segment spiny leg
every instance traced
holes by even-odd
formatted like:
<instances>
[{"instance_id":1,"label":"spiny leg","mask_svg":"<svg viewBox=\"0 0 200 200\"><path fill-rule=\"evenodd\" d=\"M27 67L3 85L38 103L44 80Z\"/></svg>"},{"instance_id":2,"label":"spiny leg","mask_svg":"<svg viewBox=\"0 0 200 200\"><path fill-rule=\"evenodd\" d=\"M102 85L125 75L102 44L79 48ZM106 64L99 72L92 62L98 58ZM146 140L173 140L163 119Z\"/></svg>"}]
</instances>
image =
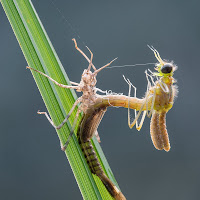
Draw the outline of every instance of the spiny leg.
<instances>
[{"instance_id":1,"label":"spiny leg","mask_svg":"<svg viewBox=\"0 0 200 200\"><path fill-rule=\"evenodd\" d=\"M147 73L147 70L145 70L145 72L148 84L147 82L146 98L145 96L146 101L145 99L146 103L146 111L143 112L143 114L140 124L141 124L137 129L137 123L136 126L137 130L140 130L142 128L143 122L145 118L145 114L149 117L151 117L152 114L154 109L154 105L156 94L156 85L154 81L152 76ZM148 112L149 108L149 102L151 102L151 105L150 112ZM148 78L149 77L150 77L152 82L154 86L153 88L152 85ZM152 94L152 89L153 91L153 96L152 96L151 92ZM151 72L150 69L149 71Z\"/></svg>"},{"instance_id":2,"label":"spiny leg","mask_svg":"<svg viewBox=\"0 0 200 200\"><path fill-rule=\"evenodd\" d=\"M165 93L169 93L169 89L166 83L162 82L160 79L159 80L157 76L156 76L158 84L159 84L162 89Z\"/></svg>"},{"instance_id":3,"label":"spiny leg","mask_svg":"<svg viewBox=\"0 0 200 200\"><path fill-rule=\"evenodd\" d=\"M100 71L108 66L118 58L113 59L111 62L110 62L97 70L94 71L94 74L96 74L100 72Z\"/></svg>"},{"instance_id":4,"label":"spiny leg","mask_svg":"<svg viewBox=\"0 0 200 200\"><path fill-rule=\"evenodd\" d=\"M97 130L96 129L95 136L97 139L98 143L100 143L101 142L100 137Z\"/></svg>"},{"instance_id":5,"label":"spiny leg","mask_svg":"<svg viewBox=\"0 0 200 200\"><path fill-rule=\"evenodd\" d=\"M134 89L134 95L135 99L136 97L137 88L131 83L129 79L126 79L124 75L123 76L124 80L126 81L129 86L128 98L129 97L130 99L131 89L131 85ZM137 113L136 108L134 111L135 115L135 119L137 115ZM128 115L129 124L130 122L129 118L130 120L129 116L130 118L130 112ZM138 126L138 122L136 120L136 128ZM129 108L130 102L129 104L128 102L128 110ZM128 111L129 113L129 110Z\"/></svg>"},{"instance_id":6,"label":"spiny leg","mask_svg":"<svg viewBox=\"0 0 200 200\"><path fill-rule=\"evenodd\" d=\"M84 56L89 63L90 63L90 60L80 48L78 48L77 43L75 39L76 38L71 39L73 40L75 44L75 48ZM96 70L95 66L91 63L92 66L94 70Z\"/></svg>"},{"instance_id":7,"label":"spiny leg","mask_svg":"<svg viewBox=\"0 0 200 200\"><path fill-rule=\"evenodd\" d=\"M136 123L136 129L139 131L140 130L142 126L146 115L146 111L143 111L143 108L144 108L144 107L146 103L146 97L145 100L142 105L138 113L137 112L135 109L135 118L133 122L131 124L130 120L131 116L130 118L130 99L129 101L131 92L131 86L135 89L135 93L134 95L136 98L136 87L134 86L133 85L130 81L131 80L127 79L123 76L125 80L128 84L129 85L128 102L128 124L131 129ZM137 121L142 111L143 113L141 120L139 124L139 125L138 127L138 123Z\"/></svg>"},{"instance_id":8,"label":"spiny leg","mask_svg":"<svg viewBox=\"0 0 200 200\"><path fill-rule=\"evenodd\" d=\"M146 106L147 104L146 111L143 111L143 114L140 122L138 126L138 121L136 120L136 128L139 132L140 130L141 129L144 122L144 120L146 116L146 112L148 112L148 101L146 101ZM134 86L133 85L130 81L129 78L128 80L133 88L135 89L135 93L134 97L136 98L136 87ZM138 114L137 114L137 113L136 109L135 111L135 120L137 117L137 115L138 115L138 118L139 118L140 114L139 116L139 111ZM130 109L129 107L129 111L130 113ZM129 118L130 120L130 116L129 114Z\"/></svg>"},{"instance_id":9,"label":"spiny leg","mask_svg":"<svg viewBox=\"0 0 200 200\"><path fill-rule=\"evenodd\" d=\"M73 105L71 109L64 120L60 125L56 126L48 115L47 112L39 112L39 111L36 113L40 114L44 114L48 120L55 129L60 129L68 120L73 111L77 105L79 102L80 104L81 98L81 97L77 99Z\"/></svg>"},{"instance_id":10,"label":"spiny leg","mask_svg":"<svg viewBox=\"0 0 200 200\"><path fill-rule=\"evenodd\" d=\"M100 92L104 94L107 94L107 90L105 91L104 91L100 89L95 87L96 92Z\"/></svg>"},{"instance_id":11,"label":"spiny leg","mask_svg":"<svg viewBox=\"0 0 200 200\"><path fill-rule=\"evenodd\" d=\"M163 82L160 80L158 82L160 86L165 93L169 93L169 89L167 85Z\"/></svg>"},{"instance_id":12,"label":"spiny leg","mask_svg":"<svg viewBox=\"0 0 200 200\"><path fill-rule=\"evenodd\" d=\"M145 105L149 103L148 98L149 94L148 93L144 99L144 101L140 108L140 109L137 114L137 115L132 123L130 121L130 108L128 105L128 124L131 129L136 123L138 119L142 112L143 111L142 119L141 120L139 126L138 126L135 128L139 131L142 127L146 114L147 111L145 110L144 112L143 110L145 106Z\"/></svg>"},{"instance_id":13,"label":"spiny leg","mask_svg":"<svg viewBox=\"0 0 200 200\"><path fill-rule=\"evenodd\" d=\"M150 93L150 89L151 87L153 91L153 95L152 99L150 112L148 112L148 100L146 104L147 116L150 117L151 117L152 111L153 113L155 99L156 95L156 85L154 81L152 76L147 73L147 70L145 70L146 78L148 83L147 85L147 89L146 93ZM148 77L150 77L152 82L154 86L153 88L151 84L151 83Z\"/></svg>"},{"instance_id":14,"label":"spiny leg","mask_svg":"<svg viewBox=\"0 0 200 200\"><path fill-rule=\"evenodd\" d=\"M70 81L70 84L77 85L79 85L79 83L74 82Z\"/></svg>"},{"instance_id":15,"label":"spiny leg","mask_svg":"<svg viewBox=\"0 0 200 200\"><path fill-rule=\"evenodd\" d=\"M67 140L65 144L63 145L61 145L62 152L63 151L65 151L67 147L74 132L75 128L75 127L77 123L78 118L81 111L79 108L78 110L75 117L72 127L72 128L69 135Z\"/></svg>"},{"instance_id":16,"label":"spiny leg","mask_svg":"<svg viewBox=\"0 0 200 200\"><path fill-rule=\"evenodd\" d=\"M147 108L147 116L150 118L153 112L154 106L156 95L156 89L157 87L155 82L153 78L154 74L153 73L149 68L148 71L152 74L148 74L146 70L145 72L147 80L150 84L149 88L148 89L149 91L151 87L153 91L152 103L151 108L149 113ZM152 87L150 82L148 78L149 76L152 82L154 87ZM156 78L158 78L157 75Z\"/></svg>"},{"instance_id":17,"label":"spiny leg","mask_svg":"<svg viewBox=\"0 0 200 200\"><path fill-rule=\"evenodd\" d=\"M145 99L144 103L143 103L144 105L142 105L138 113L137 112L135 109L135 119L132 123L131 127L132 126L133 128L134 124L136 124L136 128L139 132L142 127L144 120L146 116L146 112L148 111L143 111L143 114L140 122L138 126L138 122L139 116L140 116L145 104L145 103L148 104L148 95ZM129 128L130 126L130 108L128 104L128 110L129 124ZM130 99L130 94L129 97ZM135 120L135 123L134 122Z\"/></svg>"},{"instance_id":18,"label":"spiny leg","mask_svg":"<svg viewBox=\"0 0 200 200\"><path fill-rule=\"evenodd\" d=\"M90 49L86 46L89 51L91 55L91 56L88 68L89 69L87 69L89 73L90 70L92 65L93 55L93 54ZM96 68L92 68L95 70L96 70Z\"/></svg>"},{"instance_id":19,"label":"spiny leg","mask_svg":"<svg viewBox=\"0 0 200 200\"><path fill-rule=\"evenodd\" d=\"M157 80L158 83L162 89L165 93L169 93L169 89L167 85L165 84L167 83L165 83L160 80L159 80L157 76L155 76ZM148 77L150 77L154 86L156 86L156 83L154 81L152 76L154 76L153 72L149 69L148 70L151 74L151 75L147 73L147 69L145 72L147 78L147 82L148 80L149 82Z\"/></svg>"},{"instance_id":20,"label":"spiny leg","mask_svg":"<svg viewBox=\"0 0 200 200\"><path fill-rule=\"evenodd\" d=\"M146 108L147 112L147 116L150 118L152 114L154 109L154 105L156 96L156 90L154 87L153 91L153 95L151 105L150 112L148 112L148 102L147 100Z\"/></svg>"},{"instance_id":21,"label":"spiny leg","mask_svg":"<svg viewBox=\"0 0 200 200\"><path fill-rule=\"evenodd\" d=\"M146 116L146 111L143 111L143 114L141 120L138 127L137 123L136 126L136 128L139 132L142 127L144 122L144 120Z\"/></svg>"},{"instance_id":22,"label":"spiny leg","mask_svg":"<svg viewBox=\"0 0 200 200\"><path fill-rule=\"evenodd\" d=\"M149 88L153 86L151 85L153 84L154 87L156 84L153 78L153 72L152 71L148 69L148 71L152 74L148 74L147 70L145 70L145 73L148 84ZM148 78L149 76L152 82L152 84L151 83Z\"/></svg>"},{"instance_id":23,"label":"spiny leg","mask_svg":"<svg viewBox=\"0 0 200 200\"><path fill-rule=\"evenodd\" d=\"M96 74L106 67L108 66L118 58L113 59L111 62L110 62L99 69L97 71L96 69L92 62L93 55L89 48L86 46L90 52L91 54L91 59L88 58L85 54L77 45L77 43L75 39L73 37L72 41L73 40L75 44L75 48L83 55L90 64L89 65L88 70L91 64L92 66L95 71L94 73Z\"/></svg>"},{"instance_id":24,"label":"spiny leg","mask_svg":"<svg viewBox=\"0 0 200 200\"><path fill-rule=\"evenodd\" d=\"M65 88L74 89L78 89L79 87L78 86L74 86L64 85L59 83L47 75L37 70L27 66L26 68L30 69L37 72L51 80L53 82L60 87Z\"/></svg>"}]
</instances>

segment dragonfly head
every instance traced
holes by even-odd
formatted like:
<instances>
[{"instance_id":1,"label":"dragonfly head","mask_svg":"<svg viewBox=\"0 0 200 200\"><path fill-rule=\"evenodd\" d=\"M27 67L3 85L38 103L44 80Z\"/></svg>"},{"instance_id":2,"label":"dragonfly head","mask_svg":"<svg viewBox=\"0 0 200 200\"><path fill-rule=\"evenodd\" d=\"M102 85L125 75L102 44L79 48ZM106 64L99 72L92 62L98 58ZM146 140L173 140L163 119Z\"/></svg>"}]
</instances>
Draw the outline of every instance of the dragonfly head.
<instances>
[{"instance_id":1,"label":"dragonfly head","mask_svg":"<svg viewBox=\"0 0 200 200\"><path fill-rule=\"evenodd\" d=\"M152 46L148 46L150 45L147 46L153 51L155 56L159 63L157 63L155 69L158 72L153 73L157 76L162 76L166 77L173 76L173 72L176 70L177 66L176 65L175 66L173 62L169 62L163 61L161 57L160 56L159 52Z\"/></svg>"}]
</instances>

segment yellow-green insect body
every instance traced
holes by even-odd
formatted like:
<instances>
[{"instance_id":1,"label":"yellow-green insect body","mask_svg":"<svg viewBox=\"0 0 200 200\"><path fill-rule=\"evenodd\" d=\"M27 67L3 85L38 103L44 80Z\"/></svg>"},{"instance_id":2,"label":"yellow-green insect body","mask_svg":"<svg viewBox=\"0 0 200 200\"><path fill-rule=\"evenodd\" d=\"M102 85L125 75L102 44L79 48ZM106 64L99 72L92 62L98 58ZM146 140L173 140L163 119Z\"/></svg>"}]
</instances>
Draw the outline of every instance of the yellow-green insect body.
<instances>
[{"instance_id":1,"label":"yellow-green insect body","mask_svg":"<svg viewBox=\"0 0 200 200\"><path fill-rule=\"evenodd\" d=\"M160 150L164 149L165 151L169 151L170 149L170 144L168 134L166 127L166 113L172 108L174 100L175 95L176 97L177 90L176 86L173 85L175 81L173 77L173 73L176 69L177 67L171 62L167 62L162 60L157 50L152 47L149 48L154 52L155 56L159 62L156 66L155 70L157 70L158 71L152 74L157 77L157 80L153 88L150 89L154 91L155 98L152 115L150 127L151 138L156 149Z\"/></svg>"},{"instance_id":2,"label":"yellow-green insect body","mask_svg":"<svg viewBox=\"0 0 200 200\"><path fill-rule=\"evenodd\" d=\"M135 118L133 122L130 122L130 110L128 105L128 124L131 129L135 124L137 130L141 130L146 115L151 118L150 129L150 133L152 141L156 149L161 150L170 151L170 143L166 126L166 113L172 108L175 95L176 97L177 90L176 86L172 85L176 82L173 77L173 73L177 67L171 62L163 61L160 56L157 50L153 47L148 47L153 51L155 56L158 61L155 68L156 72L151 72L151 70L146 70L145 72L148 83L147 86L147 90L141 106L137 114L135 109ZM129 84L129 98L130 96L130 91L131 85L135 90L135 98L136 96L136 89L131 83L128 78L124 80ZM140 121L139 126L137 121L142 112L143 110L143 114ZM146 104L146 109L144 108ZM147 73L150 72L150 74ZM155 80L156 77L156 82Z\"/></svg>"},{"instance_id":3,"label":"yellow-green insect body","mask_svg":"<svg viewBox=\"0 0 200 200\"><path fill-rule=\"evenodd\" d=\"M154 110L158 112L167 112L171 109L173 105L174 95L174 89L172 85L173 83L173 78L171 76L161 77L159 82L156 83L155 93L156 93L154 105ZM164 92L162 88L159 86L163 83L164 84L168 91L166 92Z\"/></svg>"}]
</instances>

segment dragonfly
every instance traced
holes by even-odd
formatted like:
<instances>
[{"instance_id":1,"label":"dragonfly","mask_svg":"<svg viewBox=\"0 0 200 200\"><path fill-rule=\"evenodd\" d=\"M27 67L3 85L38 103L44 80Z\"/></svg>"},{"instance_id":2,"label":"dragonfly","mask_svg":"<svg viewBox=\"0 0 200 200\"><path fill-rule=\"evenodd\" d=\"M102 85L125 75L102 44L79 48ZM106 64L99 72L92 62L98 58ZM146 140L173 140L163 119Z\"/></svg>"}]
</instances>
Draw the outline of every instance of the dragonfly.
<instances>
[{"instance_id":1,"label":"dragonfly","mask_svg":"<svg viewBox=\"0 0 200 200\"><path fill-rule=\"evenodd\" d=\"M131 129L136 125L136 129L139 131L142 127L144 120L146 116L151 117L150 128L150 133L152 141L156 149L160 150L164 150L168 152L170 149L170 145L169 138L166 126L166 114L172 107L174 103L174 100L177 95L178 91L176 84L175 86L176 81L173 77L174 72L178 67L172 62L166 61L161 59L159 52L152 46L148 46L153 52L158 62L156 65L155 70L158 72L153 72L149 69L145 71L146 77L148 82L145 97L143 98L143 102L139 109L138 114L135 108L135 118L131 123L130 110L130 98L128 104L128 124ZM136 98L136 87L132 84L130 80L124 77L125 81L129 84L129 91L128 96L130 97L131 91L131 87L133 87L135 91L134 95ZM140 123L138 123L138 119L142 113Z\"/></svg>"}]
</instances>

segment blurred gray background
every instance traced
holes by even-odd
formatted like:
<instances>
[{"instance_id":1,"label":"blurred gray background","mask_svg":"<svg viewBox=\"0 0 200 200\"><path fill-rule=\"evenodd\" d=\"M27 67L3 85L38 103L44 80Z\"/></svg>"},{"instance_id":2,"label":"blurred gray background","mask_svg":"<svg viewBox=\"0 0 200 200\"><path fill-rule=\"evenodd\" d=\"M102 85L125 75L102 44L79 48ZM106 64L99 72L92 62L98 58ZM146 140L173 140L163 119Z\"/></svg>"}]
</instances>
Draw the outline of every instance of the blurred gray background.
<instances>
[{"instance_id":1,"label":"blurred gray background","mask_svg":"<svg viewBox=\"0 0 200 200\"><path fill-rule=\"evenodd\" d=\"M170 1L159 0L151 1L146 0L124 1L116 0L102 1L54 0L55 4L72 26L65 22L50 0L32 1L58 55L69 76L70 80L79 82L82 71L89 65L75 48L71 39L75 37L80 48L88 54L85 44L94 52L94 66L99 67L107 63L115 57L119 57L115 65L156 62L153 52L148 48L147 44L153 45L160 53L163 59L173 60L179 67L173 76L178 80L179 94L174 106L167 115L167 125L171 143L171 148L170 152L159 151L154 148L150 138L149 121L148 117L139 133L134 127L131 131L127 124L127 110L120 108L109 108L98 129L102 141L101 145L122 191L128 199L173 200L200 200L200 161L199 100L200 96L199 89L200 68L199 64L200 54L200 1L195 0L188 1L184 0ZM0 102L0 122L1 126L0 143L0 199L20 199L39 200L46 199L50 200L61 199L82 199L81 195L65 155L60 149L58 138L54 129L45 118L36 114L38 109L45 111L46 109L30 72L24 68L27 64L3 10L0 5L0 60L1 64L0 83L1 98ZM122 78L123 73L138 88L138 97L142 97L145 92L147 83L144 73L145 69L149 68L153 71L153 66L141 66L124 68L106 69L99 73L97 86L103 90L110 89L115 92L127 94L128 86Z\"/></svg>"}]
</instances>

